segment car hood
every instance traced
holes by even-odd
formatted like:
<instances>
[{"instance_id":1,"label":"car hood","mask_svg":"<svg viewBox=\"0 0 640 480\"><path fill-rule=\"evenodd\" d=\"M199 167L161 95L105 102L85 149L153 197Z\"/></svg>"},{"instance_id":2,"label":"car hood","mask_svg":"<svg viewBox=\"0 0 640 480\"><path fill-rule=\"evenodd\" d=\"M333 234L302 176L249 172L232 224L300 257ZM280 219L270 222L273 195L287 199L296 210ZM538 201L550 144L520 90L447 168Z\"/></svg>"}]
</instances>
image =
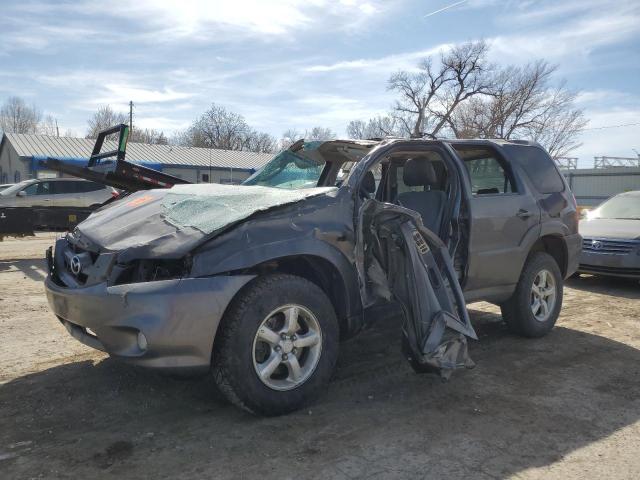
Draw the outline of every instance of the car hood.
<instances>
[{"instance_id":1,"label":"car hood","mask_svg":"<svg viewBox=\"0 0 640 480\"><path fill-rule=\"evenodd\" d=\"M600 238L635 239L640 238L640 220L607 219L601 218L587 219L581 220L579 224L579 232L584 237L591 238L595 237Z\"/></svg>"},{"instance_id":2,"label":"car hood","mask_svg":"<svg viewBox=\"0 0 640 480\"><path fill-rule=\"evenodd\" d=\"M139 191L96 211L86 220L78 225L71 236L70 240L89 250L112 251L119 252L119 261L126 262L134 259L155 258L179 258L200 244L232 226L259 212L302 201L310 197L335 193L338 188L330 187L289 190L257 186L243 186L212 184L178 185L170 189Z\"/></svg>"}]
</instances>

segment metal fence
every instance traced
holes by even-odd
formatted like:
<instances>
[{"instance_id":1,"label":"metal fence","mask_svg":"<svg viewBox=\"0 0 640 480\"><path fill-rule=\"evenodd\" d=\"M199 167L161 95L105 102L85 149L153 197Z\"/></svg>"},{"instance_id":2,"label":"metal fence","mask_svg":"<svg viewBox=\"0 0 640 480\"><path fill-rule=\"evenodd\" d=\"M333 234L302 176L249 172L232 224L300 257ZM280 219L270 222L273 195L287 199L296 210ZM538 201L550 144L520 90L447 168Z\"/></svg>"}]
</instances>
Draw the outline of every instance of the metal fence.
<instances>
[{"instance_id":1,"label":"metal fence","mask_svg":"<svg viewBox=\"0 0 640 480\"><path fill-rule=\"evenodd\" d=\"M575 197L579 206L590 207L594 207L613 195L627 191L636 190L640 190L640 167L610 167L605 169L600 168L588 169L566 170L562 172L566 178Z\"/></svg>"}]
</instances>

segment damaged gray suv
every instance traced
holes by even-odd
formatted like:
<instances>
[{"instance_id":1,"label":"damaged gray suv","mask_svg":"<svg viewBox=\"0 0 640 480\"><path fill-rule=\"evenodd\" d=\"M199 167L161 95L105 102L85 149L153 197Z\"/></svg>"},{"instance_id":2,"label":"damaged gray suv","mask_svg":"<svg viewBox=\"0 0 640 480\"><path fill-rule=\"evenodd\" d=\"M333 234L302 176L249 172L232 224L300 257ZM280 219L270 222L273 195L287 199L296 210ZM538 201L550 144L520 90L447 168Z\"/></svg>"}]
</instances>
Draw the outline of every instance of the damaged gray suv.
<instances>
[{"instance_id":1,"label":"damaged gray suv","mask_svg":"<svg viewBox=\"0 0 640 480\"><path fill-rule=\"evenodd\" d=\"M338 354L339 341L349 338L375 319L397 322L402 331L402 350L417 372L435 372L447 378L454 369L473 366L467 350L467 338L477 339L464 304L482 299L499 305L510 329L527 337L541 337L553 328L562 305L563 279L576 272L581 246L575 200L548 153L535 143L480 140L387 140L361 141L296 142L240 186L202 184L136 192L98 210L55 245L45 286L50 306L72 336L86 344L137 365L174 372L209 372L230 401L254 413L273 415L289 412L318 397L331 378Z\"/></svg>"}]
</instances>

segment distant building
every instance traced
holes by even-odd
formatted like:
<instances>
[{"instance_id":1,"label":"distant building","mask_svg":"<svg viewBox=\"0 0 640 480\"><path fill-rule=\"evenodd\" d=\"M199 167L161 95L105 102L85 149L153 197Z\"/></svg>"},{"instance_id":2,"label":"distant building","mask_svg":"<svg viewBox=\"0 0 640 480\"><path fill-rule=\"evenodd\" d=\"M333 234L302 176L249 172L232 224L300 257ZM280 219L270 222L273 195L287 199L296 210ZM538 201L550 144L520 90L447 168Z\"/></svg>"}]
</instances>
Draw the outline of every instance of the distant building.
<instances>
[{"instance_id":1,"label":"distant building","mask_svg":"<svg viewBox=\"0 0 640 480\"><path fill-rule=\"evenodd\" d=\"M627 191L640 190L640 167L611 167L607 168L580 169L564 170L562 172L566 178L579 206L586 207L595 207L611 196Z\"/></svg>"},{"instance_id":2,"label":"distant building","mask_svg":"<svg viewBox=\"0 0 640 480\"><path fill-rule=\"evenodd\" d=\"M134 143L128 143L127 148L126 161L134 162L195 183L239 183L267 163L274 155L240 151L234 151L215 149ZM13 134L4 134L0 143L0 184L15 183L27 179L60 176L57 172L43 170L39 161L50 156L72 163L86 165L95 142L91 139L64 137L55 137L43 135ZM103 151L116 150L115 142L104 142Z\"/></svg>"}]
</instances>

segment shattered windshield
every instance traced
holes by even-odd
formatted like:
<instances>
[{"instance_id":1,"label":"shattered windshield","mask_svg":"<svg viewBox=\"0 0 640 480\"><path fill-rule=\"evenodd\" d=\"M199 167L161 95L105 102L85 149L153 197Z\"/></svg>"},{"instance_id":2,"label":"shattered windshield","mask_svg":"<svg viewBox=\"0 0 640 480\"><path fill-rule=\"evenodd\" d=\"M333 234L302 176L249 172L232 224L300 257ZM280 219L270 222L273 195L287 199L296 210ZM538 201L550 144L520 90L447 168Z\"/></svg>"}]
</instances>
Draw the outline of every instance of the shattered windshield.
<instances>
[{"instance_id":1,"label":"shattered windshield","mask_svg":"<svg viewBox=\"0 0 640 480\"><path fill-rule=\"evenodd\" d=\"M326 162L320 159L313 159L301 156L289 150L284 150L276 156L260 170L243 182L243 185L253 185L289 189L298 189L316 187L326 163Z\"/></svg>"}]
</instances>

